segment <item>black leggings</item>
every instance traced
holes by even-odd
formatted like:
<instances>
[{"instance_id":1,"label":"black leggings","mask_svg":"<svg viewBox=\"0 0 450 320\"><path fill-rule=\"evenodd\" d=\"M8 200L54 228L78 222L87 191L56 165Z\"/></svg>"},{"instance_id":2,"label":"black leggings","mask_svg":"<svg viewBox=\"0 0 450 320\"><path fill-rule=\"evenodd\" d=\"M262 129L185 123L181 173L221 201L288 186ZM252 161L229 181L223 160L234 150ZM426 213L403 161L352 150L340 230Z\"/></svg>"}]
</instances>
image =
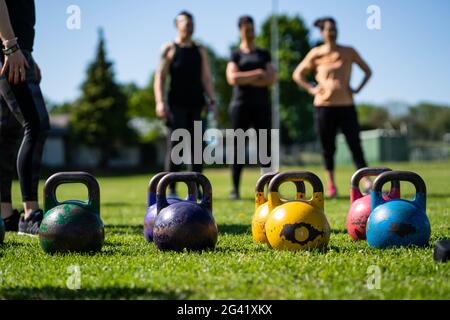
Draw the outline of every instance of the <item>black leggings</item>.
<instances>
[{"instance_id":1,"label":"black leggings","mask_svg":"<svg viewBox=\"0 0 450 320\"><path fill-rule=\"evenodd\" d=\"M0 80L0 183L0 202L7 203L12 203L11 190L12 182L14 175L14 163L17 163L17 170L24 202L38 201L38 191L39 175L44 144L50 127L48 114L34 69L34 62L29 52L23 51L30 67L26 72L26 82L16 85L10 85L3 76ZM18 151L18 147L21 139L22 142Z\"/></svg>"},{"instance_id":2,"label":"black leggings","mask_svg":"<svg viewBox=\"0 0 450 320\"><path fill-rule=\"evenodd\" d=\"M259 145L259 129L266 129L268 134L268 143L267 148L268 156L271 157L271 130L272 126L271 119L271 109L269 105L263 106L259 106L241 104L237 105L232 105L230 111L232 125L234 130L241 129L245 131L251 128L255 129L258 135L258 147ZM239 150L237 150L237 142L235 139L234 144L234 161L232 167L232 177L234 190L238 192L239 188L241 175L244 165L237 162L237 154ZM267 164L263 164L260 166L268 168L271 167L271 163Z\"/></svg>"},{"instance_id":3,"label":"black leggings","mask_svg":"<svg viewBox=\"0 0 450 320\"><path fill-rule=\"evenodd\" d=\"M180 172L184 164L175 164L172 160L172 149L182 141L172 141L172 133L178 129L185 129L190 133L191 139L191 149L190 154L191 164L186 164L190 171L202 173L203 169L203 131L201 134L200 141L196 141L202 146L201 155L201 163L196 164L194 160L195 150L194 122L197 121L201 121L201 108L195 107L196 108L180 107L170 107L167 116L167 120L166 124L168 129L165 165L165 170L171 172ZM175 186L173 183L170 187L171 191L175 193Z\"/></svg>"},{"instance_id":4,"label":"black leggings","mask_svg":"<svg viewBox=\"0 0 450 320\"><path fill-rule=\"evenodd\" d=\"M360 131L357 114L355 106L349 106L347 107L315 107L315 114L316 127L323 149L323 156L325 163L326 169L330 171L334 171L334 157L336 149L336 137L338 129L340 128L345 137L348 145L352 153L354 162L357 168L359 169L367 166L364 156L359 135Z\"/></svg>"}]
</instances>

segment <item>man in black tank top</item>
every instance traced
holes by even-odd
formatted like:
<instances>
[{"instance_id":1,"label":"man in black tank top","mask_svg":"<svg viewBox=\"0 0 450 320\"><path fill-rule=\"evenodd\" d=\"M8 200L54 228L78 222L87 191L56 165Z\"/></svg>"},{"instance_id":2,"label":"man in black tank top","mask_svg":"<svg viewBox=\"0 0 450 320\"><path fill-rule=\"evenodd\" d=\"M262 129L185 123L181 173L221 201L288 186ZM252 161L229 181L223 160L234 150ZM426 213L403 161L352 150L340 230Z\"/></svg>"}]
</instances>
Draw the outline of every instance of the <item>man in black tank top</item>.
<instances>
[{"instance_id":1,"label":"man in black tank top","mask_svg":"<svg viewBox=\"0 0 450 320\"><path fill-rule=\"evenodd\" d=\"M44 144L50 127L48 115L39 85L41 78L41 72L32 55L35 33L35 7L34 0L0 0L0 36L2 43L2 53L0 53L0 61L2 66L0 78L0 187L1 215L4 220L7 231L19 231L20 234L37 235L43 216L38 204L38 192L39 174ZM11 188L16 166L19 178L24 208L24 215L20 216L17 210L13 210L11 198ZM21 140L20 150L18 149Z\"/></svg>"},{"instance_id":2,"label":"man in black tank top","mask_svg":"<svg viewBox=\"0 0 450 320\"><path fill-rule=\"evenodd\" d=\"M202 172L203 164L194 164L194 121L201 121L201 114L207 103L216 116L215 95L213 87L211 74L205 49L192 41L192 37L194 29L194 23L192 15L187 12L181 12L176 18L175 22L178 33L176 40L163 47L160 65L156 73L154 87L156 102L156 113L159 118L165 119L168 130L165 170L171 172L181 171L181 165L174 164L171 158L172 148L180 142L171 141L172 132L177 129L187 129L191 135L191 154L192 164L190 164L190 171ZM167 103L165 97L165 81L168 74L170 78L170 84ZM171 192L175 194L175 186L171 185ZM208 103L205 98L205 94L208 98Z\"/></svg>"},{"instance_id":3,"label":"man in black tank top","mask_svg":"<svg viewBox=\"0 0 450 320\"><path fill-rule=\"evenodd\" d=\"M175 51L169 68L170 80L170 87L168 101L169 106L188 108L192 108L195 112L197 107L201 109L206 102L205 100L202 79L202 61L201 48L194 43L190 46L181 46L174 41L173 46Z\"/></svg>"}]
</instances>

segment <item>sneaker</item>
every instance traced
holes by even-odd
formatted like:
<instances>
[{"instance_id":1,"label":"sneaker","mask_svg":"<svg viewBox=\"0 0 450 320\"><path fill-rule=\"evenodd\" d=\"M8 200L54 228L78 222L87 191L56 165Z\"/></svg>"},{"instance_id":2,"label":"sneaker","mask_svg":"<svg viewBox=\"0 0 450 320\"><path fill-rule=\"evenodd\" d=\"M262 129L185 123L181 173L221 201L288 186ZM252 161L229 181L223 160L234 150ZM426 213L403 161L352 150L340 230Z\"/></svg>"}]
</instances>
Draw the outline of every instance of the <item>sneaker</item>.
<instances>
[{"instance_id":1,"label":"sneaker","mask_svg":"<svg viewBox=\"0 0 450 320\"><path fill-rule=\"evenodd\" d=\"M43 211L39 209L40 210L38 210L31 214L31 216L26 219L25 219L23 215L20 219L19 224L19 235L36 236L40 233L39 232L40 225L43 219Z\"/></svg>"},{"instance_id":2,"label":"sneaker","mask_svg":"<svg viewBox=\"0 0 450 320\"><path fill-rule=\"evenodd\" d=\"M338 195L338 194L337 190L335 186L329 186L329 187L328 191L327 196L329 199L333 199L337 197Z\"/></svg>"},{"instance_id":3,"label":"sneaker","mask_svg":"<svg viewBox=\"0 0 450 320\"><path fill-rule=\"evenodd\" d=\"M239 194L238 192L234 190L235 191L232 191L229 195L229 199L232 200L239 200L241 199Z\"/></svg>"},{"instance_id":4,"label":"sneaker","mask_svg":"<svg viewBox=\"0 0 450 320\"><path fill-rule=\"evenodd\" d=\"M18 210L13 210L13 214L9 217L3 220L5 225L5 230L8 232L17 232L19 227L20 214L19 214Z\"/></svg>"}]
</instances>

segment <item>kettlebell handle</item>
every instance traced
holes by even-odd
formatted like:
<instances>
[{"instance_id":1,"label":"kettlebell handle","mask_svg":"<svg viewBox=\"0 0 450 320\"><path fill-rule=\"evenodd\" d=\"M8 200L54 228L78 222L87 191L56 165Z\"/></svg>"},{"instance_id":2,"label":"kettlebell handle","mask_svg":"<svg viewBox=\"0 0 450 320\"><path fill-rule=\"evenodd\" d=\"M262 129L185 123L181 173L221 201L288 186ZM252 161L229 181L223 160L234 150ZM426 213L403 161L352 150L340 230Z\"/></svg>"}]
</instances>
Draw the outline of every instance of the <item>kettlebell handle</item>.
<instances>
[{"instance_id":1,"label":"kettlebell handle","mask_svg":"<svg viewBox=\"0 0 450 320\"><path fill-rule=\"evenodd\" d=\"M372 194L373 194L372 200L373 202L372 207L374 208L379 205L385 202L382 197L382 189L385 184L389 182L396 181L400 182L401 181L409 182L413 184L416 190L416 197L415 202L420 201L419 204L425 208L426 204L426 195L427 191L425 182L419 175L413 172L405 171L389 171L391 172L386 172L377 177L374 183L373 190Z\"/></svg>"},{"instance_id":2,"label":"kettlebell handle","mask_svg":"<svg viewBox=\"0 0 450 320\"><path fill-rule=\"evenodd\" d=\"M281 173L273 178L269 185L269 199L271 196L274 201L269 201L269 207L274 204L273 202L279 203L281 200L279 194L279 188L283 183L288 182L307 182L311 184L313 188L313 199L307 202L312 205L323 209L324 204L323 199L323 194L324 190L322 182L318 176L310 172L287 172L285 173ZM273 195L275 195L275 200L273 196Z\"/></svg>"},{"instance_id":3,"label":"kettlebell handle","mask_svg":"<svg viewBox=\"0 0 450 320\"><path fill-rule=\"evenodd\" d=\"M272 179L279 173L275 172L272 172L274 173L268 173L260 177L258 181L257 182L255 190L255 199L256 197L255 205L255 209L264 204L267 200L264 195L264 190L265 186L269 184ZM304 183L301 181L294 181L294 183L296 187L297 196L298 198L299 194L304 195L306 191Z\"/></svg>"},{"instance_id":4,"label":"kettlebell handle","mask_svg":"<svg viewBox=\"0 0 450 320\"><path fill-rule=\"evenodd\" d=\"M157 215L163 209L170 205L167 200L166 191L169 185L176 182L183 182L187 184L192 183L197 184L201 186L203 191L203 197L200 205L207 210L212 213L212 187L210 181L203 174L194 172L185 172L181 173L170 173L164 176L160 181L157 187Z\"/></svg>"},{"instance_id":5,"label":"kettlebell handle","mask_svg":"<svg viewBox=\"0 0 450 320\"><path fill-rule=\"evenodd\" d=\"M269 184L270 182L278 173L270 173L263 175L258 181L256 185L255 192L258 193L264 192L264 190L265 186ZM304 181L293 181L296 186L297 193L305 193L305 186L303 182Z\"/></svg>"},{"instance_id":6,"label":"kettlebell handle","mask_svg":"<svg viewBox=\"0 0 450 320\"><path fill-rule=\"evenodd\" d=\"M268 173L264 175L259 178L256 184L255 191L256 193L263 192L265 187L278 173L274 172L272 173Z\"/></svg>"},{"instance_id":7,"label":"kettlebell handle","mask_svg":"<svg viewBox=\"0 0 450 320\"><path fill-rule=\"evenodd\" d=\"M170 172L161 172L152 177L152 178L149 183L147 191L148 197L147 206L149 207L157 203L156 202L157 187L161 179L169 173ZM190 180L187 184L188 188L188 199L190 200L194 200L197 194L197 184L191 181Z\"/></svg>"},{"instance_id":8,"label":"kettlebell handle","mask_svg":"<svg viewBox=\"0 0 450 320\"><path fill-rule=\"evenodd\" d=\"M386 167L374 168L367 167L359 170L352 176L351 181L351 203L352 203L359 198L363 197L363 194L359 188L359 184L362 178L370 176L373 177L378 176L382 173L392 171L392 169ZM398 180L393 180L391 188L391 194L398 193L400 188L400 184Z\"/></svg>"},{"instance_id":9,"label":"kettlebell handle","mask_svg":"<svg viewBox=\"0 0 450 320\"><path fill-rule=\"evenodd\" d=\"M88 191L88 200L87 207L95 213L100 214L100 188L98 182L95 177L88 173L84 172L64 172L52 175L46 182L44 188L44 212L47 212L53 208L63 203L58 202L56 195L56 191L59 186L63 184L68 184L79 183L83 184L87 187Z\"/></svg>"},{"instance_id":10,"label":"kettlebell handle","mask_svg":"<svg viewBox=\"0 0 450 320\"><path fill-rule=\"evenodd\" d=\"M323 185L320 179L314 174L310 172L287 172L285 173L281 173L276 176L272 180L269 185L269 192L279 192L279 188L283 183L288 182L307 182L311 184L313 188L313 193L323 193Z\"/></svg>"}]
</instances>

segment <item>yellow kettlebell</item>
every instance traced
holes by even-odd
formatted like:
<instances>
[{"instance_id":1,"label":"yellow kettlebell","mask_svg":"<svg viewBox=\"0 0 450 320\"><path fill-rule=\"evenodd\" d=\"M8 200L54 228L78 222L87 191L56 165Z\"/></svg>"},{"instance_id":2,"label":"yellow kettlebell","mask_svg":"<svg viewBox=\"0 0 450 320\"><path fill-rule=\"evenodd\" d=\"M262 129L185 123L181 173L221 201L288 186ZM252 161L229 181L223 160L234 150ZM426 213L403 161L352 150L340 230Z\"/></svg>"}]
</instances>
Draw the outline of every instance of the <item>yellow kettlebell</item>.
<instances>
[{"instance_id":1,"label":"yellow kettlebell","mask_svg":"<svg viewBox=\"0 0 450 320\"><path fill-rule=\"evenodd\" d=\"M270 213L265 226L267 238L272 248L279 250L285 250L296 251L327 247L330 237L330 227L324 212L324 200L323 185L321 181L315 174L308 172L288 172L279 174L273 178L269 185L268 209ZM311 184L313 188L313 198L307 201L303 200L299 200L284 202L281 198L279 192L280 185L286 182L307 182Z\"/></svg>"},{"instance_id":2,"label":"yellow kettlebell","mask_svg":"<svg viewBox=\"0 0 450 320\"><path fill-rule=\"evenodd\" d=\"M255 190L255 212L253 216L252 223L252 233L254 241L258 243L265 244L269 244L266 234L265 226L269 213L268 207L268 203L264 193L264 189L277 174L278 173L269 173L262 176L257 182ZM304 198L305 194L305 187L302 181L297 183L295 183L297 188L296 199L300 200ZM287 200L282 200L280 201L287 202Z\"/></svg>"}]
</instances>

